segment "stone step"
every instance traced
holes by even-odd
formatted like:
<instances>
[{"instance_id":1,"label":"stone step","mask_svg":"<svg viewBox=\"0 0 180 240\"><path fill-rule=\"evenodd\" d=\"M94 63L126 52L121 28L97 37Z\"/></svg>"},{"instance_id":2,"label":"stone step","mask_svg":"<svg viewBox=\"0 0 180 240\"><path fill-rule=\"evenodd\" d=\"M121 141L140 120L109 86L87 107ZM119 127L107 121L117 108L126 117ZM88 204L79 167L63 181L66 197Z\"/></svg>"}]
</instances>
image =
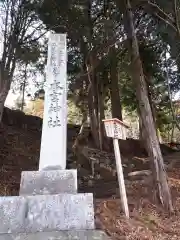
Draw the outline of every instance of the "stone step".
<instances>
[{"instance_id":1,"label":"stone step","mask_svg":"<svg viewBox=\"0 0 180 240\"><path fill-rule=\"evenodd\" d=\"M21 176L20 191L19 195L44 195L48 194L48 195L52 194L67 193L77 193L77 171L78 170L75 169L71 170L57 170L37 171L26 171L22 172Z\"/></svg>"},{"instance_id":2,"label":"stone step","mask_svg":"<svg viewBox=\"0 0 180 240\"><path fill-rule=\"evenodd\" d=\"M97 230L81 230L77 231L73 230L72 231L68 231L50 232L44 232L32 233L26 234L28 233L16 234L0 234L0 240L110 240L110 239L104 232Z\"/></svg>"},{"instance_id":3,"label":"stone step","mask_svg":"<svg viewBox=\"0 0 180 240\"><path fill-rule=\"evenodd\" d=\"M32 233L42 231L52 231L69 230L73 229L78 230L83 230L94 229L94 217L93 198L93 194L89 193L85 194L68 194L48 195L26 196L4 197L0 197L0 217L1 221L0 228L0 233L21 233L25 232L28 233Z\"/></svg>"}]
</instances>

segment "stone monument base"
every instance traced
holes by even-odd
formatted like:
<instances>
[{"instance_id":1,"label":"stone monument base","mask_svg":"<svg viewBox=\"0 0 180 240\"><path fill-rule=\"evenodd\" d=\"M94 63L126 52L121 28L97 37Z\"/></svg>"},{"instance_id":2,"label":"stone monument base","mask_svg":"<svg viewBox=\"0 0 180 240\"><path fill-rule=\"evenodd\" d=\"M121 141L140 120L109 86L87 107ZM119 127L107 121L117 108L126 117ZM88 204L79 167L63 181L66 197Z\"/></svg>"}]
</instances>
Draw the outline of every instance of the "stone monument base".
<instances>
[{"instance_id":1,"label":"stone monument base","mask_svg":"<svg viewBox=\"0 0 180 240\"><path fill-rule=\"evenodd\" d=\"M93 196L91 193L83 194L71 194L63 193L65 194L51 195L22 196L4 197L0 197L0 218L2 222L0 225L0 233L29 233L45 231L49 231L72 230L70 229L79 230L87 230L94 229L94 217L93 200Z\"/></svg>"},{"instance_id":2,"label":"stone monument base","mask_svg":"<svg viewBox=\"0 0 180 240\"><path fill-rule=\"evenodd\" d=\"M70 231L63 231L45 232L40 232L28 234L27 233L15 234L0 234L0 240L110 240L102 231L96 230L79 230L77 231L74 230Z\"/></svg>"},{"instance_id":3,"label":"stone monument base","mask_svg":"<svg viewBox=\"0 0 180 240\"><path fill-rule=\"evenodd\" d=\"M71 193L76 194L77 192L77 171L76 169L73 169L69 170L58 170L38 171L26 171L22 172L21 177L20 189L20 193L19 194L24 196L27 195L47 195L63 193Z\"/></svg>"}]
</instances>

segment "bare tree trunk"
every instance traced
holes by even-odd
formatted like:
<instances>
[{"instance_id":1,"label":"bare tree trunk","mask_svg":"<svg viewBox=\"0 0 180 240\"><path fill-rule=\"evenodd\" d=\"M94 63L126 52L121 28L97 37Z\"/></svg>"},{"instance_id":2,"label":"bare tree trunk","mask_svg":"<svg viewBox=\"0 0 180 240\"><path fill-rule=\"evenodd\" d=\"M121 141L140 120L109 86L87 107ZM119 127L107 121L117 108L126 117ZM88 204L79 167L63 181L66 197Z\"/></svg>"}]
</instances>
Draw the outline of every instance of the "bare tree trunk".
<instances>
[{"instance_id":1,"label":"bare tree trunk","mask_svg":"<svg viewBox=\"0 0 180 240\"><path fill-rule=\"evenodd\" d=\"M139 108L142 121L145 128L146 137L148 146L148 153L152 160L152 172L154 173L154 177L158 192L159 197L161 202L165 208L171 212L173 211L172 201L170 192L167 180L167 176L164 165L162 154L160 149L159 142L157 136L153 119L152 112L149 102L147 90L143 70L141 59L140 60L139 48L134 26L133 20L133 16L130 1L128 0L123 0L124 8L124 25L127 36L129 40L129 54L131 55L132 71L132 76L136 89L136 94L139 104Z\"/></svg>"},{"instance_id":2,"label":"bare tree trunk","mask_svg":"<svg viewBox=\"0 0 180 240\"><path fill-rule=\"evenodd\" d=\"M92 10L92 1L90 0L86 0L86 2L85 15L86 15L89 26L88 33L88 48L89 52L87 52L86 59L85 64L86 62L86 67L88 78L89 83L90 85L90 89L88 93L88 104L89 110L90 122L91 130L94 141L97 148L100 148L98 127L98 115L97 88L96 74L94 69L94 61L96 58L91 52L91 51L93 44L93 29Z\"/></svg>"},{"instance_id":3,"label":"bare tree trunk","mask_svg":"<svg viewBox=\"0 0 180 240\"><path fill-rule=\"evenodd\" d=\"M92 103L92 98L89 93L88 101L89 115L90 119L90 123L91 131L94 141L95 144L97 148L100 148L99 141L99 137L98 124L97 117L95 113L96 110L95 109L93 104Z\"/></svg>"},{"instance_id":4,"label":"bare tree trunk","mask_svg":"<svg viewBox=\"0 0 180 240\"><path fill-rule=\"evenodd\" d=\"M4 106L6 99L10 89L10 82L7 78L7 80L4 79L4 75L1 70L0 68L0 122L1 124L3 114Z\"/></svg>"},{"instance_id":5,"label":"bare tree trunk","mask_svg":"<svg viewBox=\"0 0 180 240\"><path fill-rule=\"evenodd\" d=\"M101 83L99 81L98 96L98 120L99 130L98 128L99 132L98 130L99 134L99 140L100 150L103 150L103 146L104 134L103 130L102 119L106 118L105 117L104 112L103 95L103 91L102 87L103 87Z\"/></svg>"},{"instance_id":6,"label":"bare tree trunk","mask_svg":"<svg viewBox=\"0 0 180 240\"><path fill-rule=\"evenodd\" d=\"M141 111L138 111L139 115L139 138L140 140L143 144L146 150L147 150L147 146L145 145L147 145L146 140L145 127L144 127L140 112Z\"/></svg>"},{"instance_id":7,"label":"bare tree trunk","mask_svg":"<svg viewBox=\"0 0 180 240\"><path fill-rule=\"evenodd\" d=\"M162 142L162 140L160 132L158 128L157 119L157 114L155 105L153 101L152 94L150 90L150 86L148 86L148 96L151 109L154 123L157 136L160 143Z\"/></svg>"},{"instance_id":8,"label":"bare tree trunk","mask_svg":"<svg viewBox=\"0 0 180 240\"><path fill-rule=\"evenodd\" d=\"M156 126L156 113L155 108L153 104L152 95L150 91L150 86L147 86L148 97L150 106L151 107L152 115L155 126Z\"/></svg>"},{"instance_id":9,"label":"bare tree trunk","mask_svg":"<svg viewBox=\"0 0 180 240\"><path fill-rule=\"evenodd\" d=\"M27 68L28 64L26 64L25 67L24 75L24 79L22 87L22 98L21 107L21 111L25 110L24 109L24 105L25 91L27 76Z\"/></svg>"},{"instance_id":10,"label":"bare tree trunk","mask_svg":"<svg viewBox=\"0 0 180 240\"><path fill-rule=\"evenodd\" d=\"M24 100L25 96L24 98L25 94L25 91L26 79L24 79L22 90L22 97L21 106L20 110L23 111L24 109Z\"/></svg>"},{"instance_id":11,"label":"bare tree trunk","mask_svg":"<svg viewBox=\"0 0 180 240\"><path fill-rule=\"evenodd\" d=\"M170 142L173 142L174 138L174 136L175 124L173 122L172 126L172 130L171 135Z\"/></svg>"},{"instance_id":12,"label":"bare tree trunk","mask_svg":"<svg viewBox=\"0 0 180 240\"><path fill-rule=\"evenodd\" d=\"M88 106L89 110L90 124L92 134L95 144L97 148L100 148L99 136L98 125L98 119L97 110L98 108L97 103L97 99L95 99L95 97L97 94L95 93L96 89L96 84L94 80L94 72L92 73L91 74L87 65L87 70L88 76L90 87L88 94ZM92 60L91 61L92 63Z\"/></svg>"},{"instance_id":13,"label":"bare tree trunk","mask_svg":"<svg viewBox=\"0 0 180 240\"><path fill-rule=\"evenodd\" d=\"M78 154L79 150L80 148L81 150L81 146L85 145L88 140L89 131L87 131L88 126L87 121L87 112L84 111L83 113L83 117L81 127L77 137L76 138L72 147L73 150L75 154Z\"/></svg>"},{"instance_id":14,"label":"bare tree trunk","mask_svg":"<svg viewBox=\"0 0 180 240\"><path fill-rule=\"evenodd\" d=\"M117 63L116 52L114 48L112 51L110 65L110 83L111 81L110 88L111 102L112 116L113 118L117 118L121 120L122 120L122 111L120 97L119 87L118 80L118 68Z\"/></svg>"},{"instance_id":15,"label":"bare tree trunk","mask_svg":"<svg viewBox=\"0 0 180 240\"><path fill-rule=\"evenodd\" d=\"M1 89L0 92L0 122L1 124L3 114L4 106L6 100L9 90L8 91L3 89Z\"/></svg>"},{"instance_id":16,"label":"bare tree trunk","mask_svg":"<svg viewBox=\"0 0 180 240\"><path fill-rule=\"evenodd\" d=\"M105 119L105 111L104 100L105 92L104 85L102 81L99 81L98 88L98 116L99 132L99 136L100 148L101 150L105 150L109 151L109 145L108 145L105 131L104 122L103 124L102 120ZM104 72L103 77L105 77L105 73Z\"/></svg>"},{"instance_id":17,"label":"bare tree trunk","mask_svg":"<svg viewBox=\"0 0 180 240\"><path fill-rule=\"evenodd\" d=\"M156 119L156 110L153 102L152 95L150 87L151 82L151 78L148 75L148 73L145 73L146 77L144 78L146 82L147 93L149 101L150 107L151 107L152 115L156 131L156 133L159 141L159 136L158 127L156 123L157 122ZM141 132L141 136L140 134L141 138L142 144L144 144L145 149L147 150L147 143L145 133L144 126L143 128L142 121L140 115L140 110L139 113L139 119L141 120L140 124Z\"/></svg>"}]
</instances>

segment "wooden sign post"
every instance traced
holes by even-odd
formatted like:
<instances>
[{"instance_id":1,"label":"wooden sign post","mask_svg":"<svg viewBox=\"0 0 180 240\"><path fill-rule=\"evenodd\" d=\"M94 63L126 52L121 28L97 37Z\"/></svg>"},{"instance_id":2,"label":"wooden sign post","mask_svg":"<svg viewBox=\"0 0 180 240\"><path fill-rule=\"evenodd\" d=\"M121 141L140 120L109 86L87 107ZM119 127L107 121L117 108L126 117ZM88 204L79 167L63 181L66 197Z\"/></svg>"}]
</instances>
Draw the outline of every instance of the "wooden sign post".
<instances>
[{"instance_id":1,"label":"wooden sign post","mask_svg":"<svg viewBox=\"0 0 180 240\"><path fill-rule=\"evenodd\" d=\"M119 146L118 139L126 139L126 133L128 126L118 119L114 118L112 119L103 120L104 124L105 124L105 128L107 136L108 137L113 138L114 151L115 155L117 172L119 186L121 201L123 210L125 214L126 218L130 219L129 218L129 210L128 205L126 192L124 180L122 164L121 160L121 156Z\"/></svg>"}]
</instances>

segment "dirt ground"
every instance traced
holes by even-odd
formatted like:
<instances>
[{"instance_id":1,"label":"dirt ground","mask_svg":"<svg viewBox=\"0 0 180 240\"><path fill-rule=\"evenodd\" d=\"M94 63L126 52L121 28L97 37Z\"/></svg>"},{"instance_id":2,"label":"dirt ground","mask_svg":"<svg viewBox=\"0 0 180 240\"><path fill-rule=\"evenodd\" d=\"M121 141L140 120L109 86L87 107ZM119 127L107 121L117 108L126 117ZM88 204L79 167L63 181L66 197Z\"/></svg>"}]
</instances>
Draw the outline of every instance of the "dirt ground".
<instances>
[{"instance_id":1,"label":"dirt ground","mask_svg":"<svg viewBox=\"0 0 180 240\"><path fill-rule=\"evenodd\" d=\"M170 185L173 198L173 202L175 210L173 214L170 216L153 200L152 187L149 183L137 181L126 180L126 184L129 208L130 210L130 220L128 221L124 219L120 203L118 191L118 186L116 178L111 180L95 180L92 185L86 182L81 182L79 189L80 192L93 192L95 197L94 201L95 207L97 228L103 229L112 239L142 240L146 239L151 240L169 240L180 240L180 158L180 153L175 153L164 147L165 162L170 162L176 160L175 167L168 172L169 185ZM18 128L13 126L3 125L0 129L0 195L18 195L21 172L25 170L37 170L38 166L41 132L33 130L28 128L24 129L20 127ZM124 149L123 154L126 158L127 157L125 152L129 151ZM138 151L136 146L136 152L140 151L140 148ZM143 155L141 152L139 155ZM132 155L130 159L132 160Z\"/></svg>"}]
</instances>

